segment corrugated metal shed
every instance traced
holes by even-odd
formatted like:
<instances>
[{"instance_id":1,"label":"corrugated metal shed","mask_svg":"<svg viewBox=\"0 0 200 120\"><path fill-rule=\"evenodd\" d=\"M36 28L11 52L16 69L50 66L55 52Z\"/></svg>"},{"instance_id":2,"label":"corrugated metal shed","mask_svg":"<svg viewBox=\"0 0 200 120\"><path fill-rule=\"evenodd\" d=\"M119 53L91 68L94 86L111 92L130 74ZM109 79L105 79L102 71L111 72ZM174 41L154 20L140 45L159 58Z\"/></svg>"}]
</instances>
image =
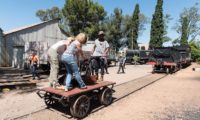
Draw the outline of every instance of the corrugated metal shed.
<instances>
[{"instance_id":1,"label":"corrugated metal shed","mask_svg":"<svg viewBox=\"0 0 200 120\"><path fill-rule=\"evenodd\" d=\"M3 61L7 61L5 59L5 53L4 55L5 51L5 41L3 37L3 31L0 27L0 66L5 66L5 62Z\"/></svg>"},{"instance_id":2,"label":"corrugated metal shed","mask_svg":"<svg viewBox=\"0 0 200 120\"><path fill-rule=\"evenodd\" d=\"M49 47L53 44L60 40L63 40L67 38L67 33L63 32L64 31L60 29L58 25L59 19L54 19L56 20L52 20L44 22L37 24L27 26L19 28L6 32L4 32L4 36L6 47L7 54L6 55L6 60L4 60L4 65L9 66L20 68L26 67L26 65L28 62L28 57L30 56L30 52L33 50L37 51L38 56L39 54L40 64L45 64L47 61L47 55L46 53Z\"/></svg>"}]
</instances>

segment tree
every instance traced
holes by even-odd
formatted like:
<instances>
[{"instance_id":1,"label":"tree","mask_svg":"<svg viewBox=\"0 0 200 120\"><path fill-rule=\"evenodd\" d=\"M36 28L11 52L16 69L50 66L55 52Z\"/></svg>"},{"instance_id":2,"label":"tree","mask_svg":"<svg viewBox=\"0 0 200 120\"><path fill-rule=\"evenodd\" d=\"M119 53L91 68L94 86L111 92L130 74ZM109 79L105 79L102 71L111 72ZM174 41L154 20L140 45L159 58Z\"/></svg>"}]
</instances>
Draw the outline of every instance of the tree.
<instances>
[{"instance_id":1,"label":"tree","mask_svg":"<svg viewBox=\"0 0 200 120\"><path fill-rule=\"evenodd\" d=\"M150 45L149 43L150 48L159 47L161 47L163 45L164 29L163 11L163 7L162 9L163 4L163 0L157 0L157 4L155 10L155 14L154 12L153 17L151 23L151 28L150 41Z\"/></svg>"},{"instance_id":2,"label":"tree","mask_svg":"<svg viewBox=\"0 0 200 120\"><path fill-rule=\"evenodd\" d=\"M188 25L188 21L187 17L184 17L182 22L182 26L181 33L182 33L181 36L180 44L183 45L187 45L188 43L188 33L187 35L188 31L187 33L188 27L189 23Z\"/></svg>"},{"instance_id":3,"label":"tree","mask_svg":"<svg viewBox=\"0 0 200 120\"><path fill-rule=\"evenodd\" d=\"M175 46L180 45L180 40L181 39L177 38L172 41L172 45Z\"/></svg>"},{"instance_id":4,"label":"tree","mask_svg":"<svg viewBox=\"0 0 200 120\"><path fill-rule=\"evenodd\" d=\"M62 10L64 16L68 19L71 32L74 35L78 34L80 32L85 32L89 34L90 38L91 39L97 38L96 37L99 30L99 25L101 21L103 21L106 15L106 13L103 7L97 3L95 3L91 0L66 0L64 7Z\"/></svg>"},{"instance_id":5,"label":"tree","mask_svg":"<svg viewBox=\"0 0 200 120\"><path fill-rule=\"evenodd\" d=\"M188 25L187 30L185 31L187 35L188 40L191 41L195 40L199 35L200 37L200 16L198 4L196 3L195 5L189 8L184 8L183 12L180 15L180 19L179 19L174 27L174 29L175 29L177 33L182 34L182 26L183 28L182 24L185 18L186 19L187 17Z\"/></svg>"},{"instance_id":6,"label":"tree","mask_svg":"<svg viewBox=\"0 0 200 120\"><path fill-rule=\"evenodd\" d=\"M52 8L44 10L41 9L36 12L36 16L42 21L48 21L50 20L59 18L60 19L59 24L58 24L61 29L69 33L70 29L68 25L68 21L66 17L64 17L61 10L57 7L52 7Z\"/></svg>"},{"instance_id":7,"label":"tree","mask_svg":"<svg viewBox=\"0 0 200 120\"><path fill-rule=\"evenodd\" d=\"M140 20L139 19L140 15L139 4L136 4L134 12L132 16L132 21L131 28L132 26L131 35L132 39L131 40L129 43L131 47L131 49L137 49L138 47L137 38L138 40L139 32L139 28L140 22L139 24Z\"/></svg>"},{"instance_id":8,"label":"tree","mask_svg":"<svg viewBox=\"0 0 200 120\"><path fill-rule=\"evenodd\" d=\"M149 23L149 18L144 15L145 14L140 13L139 16L139 36L142 35L143 31L146 30L145 25Z\"/></svg>"},{"instance_id":9,"label":"tree","mask_svg":"<svg viewBox=\"0 0 200 120\"><path fill-rule=\"evenodd\" d=\"M118 8L115 8L114 10L114 14L113 14L103 21L102 27L106 34L106 36L105 36L107 41L111 44L111 46L117 50L120 48L120 44L119 41L122 37L123 36L122 33L122 23L123 19L122 10Z\"/></svg>"},{"instance_id":10,"label":"tree","mask_svg":"<svg viewBox=\"0 0 200 120\"><path fill-rule=\"evenodd\" d=\"M168 42L172 40L168 35L167 37L168 31L167 33L168 27L168 22L169 24L170 20L172 20L172 19L170 14L166 14L166 16L165 14L163 18L164 20L164 28L163 39L163 43Z\"/></svg>"},{"instance_id":11,"label":"tree","mask_svg":"<svg viewBox=\"0 0 200 120\"><path fill-rule=\"evenodd\" d=\"M111 28L110 35L111 33L113 37L111 41L113 41L110 43L112 43L114 47L118 49L120 47L119 42L119 41L122 37L122 29L121 29L123 17L122 12L122 10L118 8L115 8L114 10L114 14L115 15L111 16Z\"/></svg>"},{"instance_id":12,"label":"tree","mask_svg":"<svg viewBox=\"0 0 200 120\"><path fill-rule=\"evenodd\" d=\"M196 61L200 61L200 41L192 41L189 43L191 50L191 56L192 60Z\"/></svg>"},{"instance_id":13,"label":"tree","mask_svg":"<svg viewBox=\"0 0 200 120\"><path fill-rule=\"evenodd\" d=\"M129 48L133 49L137 49L138 47L138 45L137 40L140 35L142 35L142 33L145 29L145 24L149 23L148 22L148 19L144 14L140 13L139 6L140 5L136 4L135 9L132 16L126 15L123 17L123 22L122 31L123 35L127 37L129 41Z\"/></svg>"},{"instance_id":14,"label":"tree","mask_svg":"<svg viewBox=\"0 0 200 120\"><path fill-rule=\"evenodd\" d=\"M36 16L39 17L40 20L42 21L46 21L58 18L61 18L61 12L59 8L57 7L53 7L50 9L43 10L41 9L36 12Z\"/></svg>"}]
</instances>

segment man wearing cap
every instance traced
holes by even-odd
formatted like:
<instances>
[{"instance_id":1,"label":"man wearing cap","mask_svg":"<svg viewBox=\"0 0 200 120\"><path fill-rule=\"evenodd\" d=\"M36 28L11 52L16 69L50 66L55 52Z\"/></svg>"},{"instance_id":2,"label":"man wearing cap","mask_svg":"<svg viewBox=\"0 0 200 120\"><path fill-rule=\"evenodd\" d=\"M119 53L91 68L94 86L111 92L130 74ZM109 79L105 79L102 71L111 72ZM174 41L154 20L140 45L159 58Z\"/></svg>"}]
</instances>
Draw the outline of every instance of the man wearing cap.
<instances>
[{"instance_id":1,"label":"man wearing cap","mask_svg":"<svg viewBox=\"0 0 200 120\"><path fill-rule=\"evenodd\" d=\"M98 61L99 65L99 66L101 69L101 75L100 80L103 80L104 73L105 63L105 58L103 57L106 57L109 50L109 46L108 42L104 39L104 35L105 35L103 31L99 31L98 35L98 39L95 40L95 44L92 53L93 51L93 56L97 58L94 58ZM98 78L98 70L96 67L95 72L97 76L97 80Z\"/></svg>"}]
</instances>

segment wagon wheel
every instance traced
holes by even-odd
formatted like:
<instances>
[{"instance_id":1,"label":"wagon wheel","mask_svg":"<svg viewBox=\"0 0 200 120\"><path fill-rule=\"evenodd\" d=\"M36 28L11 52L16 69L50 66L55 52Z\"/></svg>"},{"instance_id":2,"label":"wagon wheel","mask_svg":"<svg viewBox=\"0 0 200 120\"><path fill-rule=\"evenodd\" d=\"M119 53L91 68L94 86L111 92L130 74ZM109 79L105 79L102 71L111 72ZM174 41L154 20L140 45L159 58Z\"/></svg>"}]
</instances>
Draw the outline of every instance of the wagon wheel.
<instances>
[{"instance_id":1,"label":"wagon wheel","mask_svg":"<svg viewBox=\"0 0 200 120\"><path fill-rule=\"evenodd\" d=\"M111 104L113 99L112 96L112 90L110 88L106 87L101 93L100 96L100 100L101 104L105 105L106 106Z\"/></svg>"},{"instance_id":2,"label":"wagon wheel","mask_svg":"<svg viewBox=\"0 0 200 120\"><path fill-rule=\"evenodd\" d=\"M172 69L171 73L175 73L177 69L177 67L175 65Z\"/></svg>"},{"instance_id":3,"label":"wagon wheel","mask_svg":"<svg viewBox=\"0 0 200 120\"><path fill-rule=\"evenodd\" d=\"M85 76L90 75L91 75L91 72L89 68L89 65L85 64L83 65L81 65L80 70L80 72L84 72L84 74Z\"/></svg>"},{"instance_id":4,"label":"wagon wheel","mask_svg":"<svg viewBox=\"0 0 200 120\"><path fill-rule=\"evenodd\" d=\"M44 100L46 105L49 106L51 106L57 102L52 98L52 94L47 92L46 92L44 96Z\"/></svg>"},{"instance_id":5,"label":"wagon wheel","mask_svg":"<svg viewBox=\"0 0 200 120\"><path fill-rule=\"evenodd\" d=\"M70 111L71 115L77 118L84 118L87 114L89 112L90 106L90 101L89 97L86 96L86 95L82 95L76 99L74 103L72 103L72 105L70 107Z\"/></svg>"},{"instance_id":6,"label":"wagon wheel","mask_svg":"<svg viewBox=\"0 0 200 120\"><path fill-rule=\"evenodd\" d=\"M75 102L74 100L74 99L70 101L72 101L69 108L70 108L70 112L72 116L76 116L74 114L73 106Z\"/></svg>"}]
</instances>

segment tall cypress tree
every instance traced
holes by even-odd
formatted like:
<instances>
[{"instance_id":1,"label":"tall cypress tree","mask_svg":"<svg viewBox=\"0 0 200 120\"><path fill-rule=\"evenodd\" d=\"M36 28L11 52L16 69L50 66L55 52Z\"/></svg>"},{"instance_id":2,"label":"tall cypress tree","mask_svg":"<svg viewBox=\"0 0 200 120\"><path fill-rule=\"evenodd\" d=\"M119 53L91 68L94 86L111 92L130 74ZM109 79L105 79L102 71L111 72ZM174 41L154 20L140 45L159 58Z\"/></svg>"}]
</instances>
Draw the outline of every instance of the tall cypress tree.
<instances>
[{"instance_id":1,"label":"tall cypress tree","mask_svg":"<svg viewBox=\"0 0 200 120\"><path fill-rule=\"evenodd\" d=\"M162 9L163 4L163 0L157 0L157 6L156 4L155 14L154 12L153 17L151 23L151 31L150 42L149 44L150 48L159 47L161 47L163 43L164 29L163 11L163 7Z\"/></svg>"},{"instance_id":2,"label":"tall cypress tree","mask_svg":"<svg viewBox=\"0 0 200 120\"><path fill-rule=\"evenodd\" d=\"M139 28L139 23L140 25L139 21L140 23L139 18L140 13L139 4L136 4L134 12L132 18L132 23L131 34L132 38L131 36L131 41L129 42L131 47L131 49L137 49L138 47L137 38L138 40Z\"/></svg>"},{"instance_id":3,"label":"tall cypress tree","mask_svg":"<svg viewBox=\"0 0 200 120\"><path fill-rule=\"evenodd\" d=\"M187 45L188 44L188 40L187 42L188 38L188 24L189 26L187 17L184 17L182 23L181 36L180 44L183 45Z\"/></svg>"}]
</instances>

